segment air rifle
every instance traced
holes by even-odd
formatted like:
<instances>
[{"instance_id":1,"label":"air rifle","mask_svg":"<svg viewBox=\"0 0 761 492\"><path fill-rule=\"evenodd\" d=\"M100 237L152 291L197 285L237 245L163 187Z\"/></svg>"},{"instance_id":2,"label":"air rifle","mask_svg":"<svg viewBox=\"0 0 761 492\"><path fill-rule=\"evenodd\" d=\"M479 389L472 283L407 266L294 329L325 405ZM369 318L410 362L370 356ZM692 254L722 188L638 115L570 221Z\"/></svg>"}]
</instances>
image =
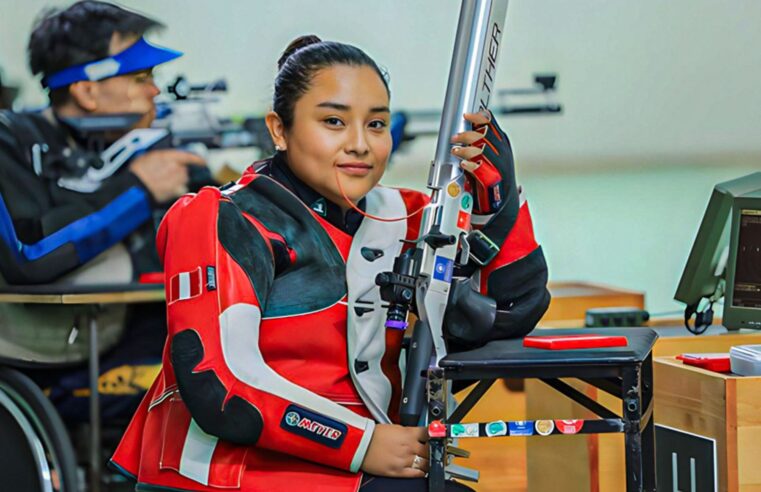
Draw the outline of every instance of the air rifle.
<instances>
[{"instance_id":1,"label":"air rifle","mask_svg":"<svg viewBox=\"0 0 761 492\"><path fill-rule=\"evenodd\" d=\"M473 208L473 196L466 188L466 177L457 158L451 154L451 136L470 129L462 113L480 111L487 108L494 92L497 64L505 22L507 0L463 0L461 8L435 157L430 168L428 187L431 191L430 203L424 208L419 236L414 245L396 258L393 271L380 273L375 281L381 288L381 296L389 304L386 329L405 329L408 310L414 307L418 317L408 349L405 380L400 412L402 425L420 425L427 416L433 420L444 418L445 410L438 402L427 402L424 373L448 354L444 336L444 316L449 303L458 302L469 312L472 322L493 324L496 314L496 304L470 287L468 279L454 279L455 264L466 265L470 260L482 265L496 254L495 247L478 231L470 231L470 218Z\"/></svg>"}]
</instances>

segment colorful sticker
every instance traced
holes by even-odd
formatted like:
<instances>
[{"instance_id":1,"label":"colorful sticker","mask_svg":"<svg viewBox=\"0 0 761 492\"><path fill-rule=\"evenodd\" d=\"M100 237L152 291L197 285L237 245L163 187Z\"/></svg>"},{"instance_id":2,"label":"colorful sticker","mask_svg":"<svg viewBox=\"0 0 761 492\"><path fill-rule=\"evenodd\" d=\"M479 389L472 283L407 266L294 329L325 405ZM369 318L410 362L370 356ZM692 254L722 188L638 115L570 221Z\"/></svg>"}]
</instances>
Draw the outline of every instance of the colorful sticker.
<instances>
[{"instance_id":1,"label":"colorful sticker","mask_svg":"<svg viewBox=\"0 0 761 492\"><path fill-rule=\"evenodd\" d=\"M555 427L553 420L537 420L535 423L535 428L537 433L542 436L547 436L551 434Z\"/></svg>"},{"instance_id":2,"label":"colorful sticker","mask_svg":"<svg viewBox=\"0 0 761 492\"><path fill-rule=\"evenodd\" d=\"M530 436L534 434L534 421L512 421L508 423L509 436Z\"/></svg>"},{"instance_id":3,"label":"colorful sticker","mask_svg":"<svg viewBox=\"0 0 761 492\"><path fill-rule=\"evenodd\" d=\"M555 420L555 424L559 431L564 434L576 434L582 429L584 422L583 420Z\"/></svg>"},{"instance_id":4,"label":"colorful sticker","mask_svg":"<svg viewBox=\"0 0 761 492\"><path fill-rule=\"evenodd\" d=\"M471 219L471 214L461 210L458 214L457 227L461 229L466 230L469 228Z\"/></svg>"},{"instance_id":5,"label":"colorful sticker","mask_svg":"<svg viewBox=\"0 0 761 492\"><path fill-rule=\"evenodd\" d=\"M340 448L348 430L346 425L323 415L318 414L295 405L289 405L286 410L281 421L280 427L287 431L332 448Z\"/></svg>"},{"instance_id":6,"label":"colorful sticker","mask_svg":"<svg viewBox=\"0 0 761 492\"><path fill-rule=\"evenodd\" d=\"M453 437L479 437L479 429L478 424L453 424L450 429L450 435Z\"/></svg>"},{"instance_id":7,"label":"colorful sticker","mask_svg":"<svg viewBox=\"0 0 761 492\"><path fill-rule=\"evenodd\" d=\"M472 205L472 195L469 193L465 193L462 198L461 201L461 208L466 211L469 211Z\"/></svg>"},{"instance_id":8,"label":"colorful sticker","mask_svg":"<svg viewBox=\"0 0 761 492\"><path fill-rule=\"evenodd\" d=\"M461 188L457 183L453 182L448 185L447 190L448 194L453 198L455 198L460 194L461 190Z\"/></svg>"},{"instance_id":9,"label":"colorful sticker","mask_svg":"<svg viewBox=\"0 0 761 492\"><path fill-rule=\"evenodd\" d=\"M453 275L453 264L454 264L452 260L441 256L436 256L435 259L434 270L433 275L434 279L450 283Z\"/></svg>"},{"instance_id":10,"label":"colorful sticker","mask_svg":"<svg viewBox=\"0 0 761 492\"><path fill-rule=\"evenodd\" d=\"M485 429L486 435L489 437L499 436L503 436L507 435L507 426L504 421L494 421L486 424Z\"/></svg>"},{"instance_id":11,"label":"colorful sticker","mask_svg":"<svg viewBox=\"0 0 761 492\"><path fill-rule=\"evenodd\" d=\"M428 430L430 438L442 438L446 437L446 425L439 420L435 420L429 424Z\"/></svg>"}]
</instances>

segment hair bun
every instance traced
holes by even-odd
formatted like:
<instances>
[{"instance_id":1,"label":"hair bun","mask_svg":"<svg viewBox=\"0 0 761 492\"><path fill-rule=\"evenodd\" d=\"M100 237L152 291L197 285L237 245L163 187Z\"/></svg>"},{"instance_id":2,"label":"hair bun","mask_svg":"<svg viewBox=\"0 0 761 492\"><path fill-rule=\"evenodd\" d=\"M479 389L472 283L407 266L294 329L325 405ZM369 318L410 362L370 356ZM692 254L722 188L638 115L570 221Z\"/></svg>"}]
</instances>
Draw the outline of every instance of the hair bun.
<instances>
[{"instance_id":1,"label":"hair bun","mask_svg":"<svg viewBox=\"0 0 761 492\"><path fill-rule=\"evenodd\" d=\"M322 41L317 35L304 35L293 40L285 49L277 62L278 70L282 69L288 58L296 52L310 45L322 42Z\"/></svg>"}]
</instances>

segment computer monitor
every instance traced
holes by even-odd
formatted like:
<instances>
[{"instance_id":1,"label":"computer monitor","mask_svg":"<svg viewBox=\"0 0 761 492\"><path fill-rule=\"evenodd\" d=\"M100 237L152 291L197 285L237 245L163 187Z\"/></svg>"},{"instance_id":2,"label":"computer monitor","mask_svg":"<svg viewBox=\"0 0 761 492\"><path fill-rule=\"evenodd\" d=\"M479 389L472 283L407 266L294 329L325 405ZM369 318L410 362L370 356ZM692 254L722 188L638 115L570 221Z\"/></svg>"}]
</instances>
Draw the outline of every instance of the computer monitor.
<instances>
[{"instance_id":1,"label":"computer monitor","mask_svg":"<svg viewBox=\"0 0 761 492\"><path fill-rule=\"evenodd\" d=\"M761 171L737 179L717 184L713 191L674 298L686 304L685 317L686 324L693 314L697 314L696 329L702 324L711 324L711 304L725 295L723 323L728 329L751 328L761 329L761 258L759 252L761 229Z\"/></svg>"},{"instance_id":2,"label":"computer monitor","mask_svg":"<svg viewBox=\"0 0 761 492\"><path fill-rule=\"evenodd\" d=\"M748 328L761 329L761 189L736 199L732 214L731 236L729 258L727 270L727 286L724 305L723 324L730 329Z\"/></svg>"}]
</instances>

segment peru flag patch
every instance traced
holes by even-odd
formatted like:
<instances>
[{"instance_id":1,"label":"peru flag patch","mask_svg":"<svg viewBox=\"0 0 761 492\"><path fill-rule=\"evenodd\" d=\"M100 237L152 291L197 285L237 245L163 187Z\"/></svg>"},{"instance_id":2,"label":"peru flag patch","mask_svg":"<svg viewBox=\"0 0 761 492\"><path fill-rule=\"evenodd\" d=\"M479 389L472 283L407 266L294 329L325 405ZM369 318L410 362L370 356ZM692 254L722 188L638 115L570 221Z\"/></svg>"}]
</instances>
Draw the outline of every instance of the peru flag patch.
<instances>
[{"instance_id":1,"label":"peru flag patch","mask_svg":"<svg viewBox=\"0 0 761 492\"><path fill-rule=\"evenodd\" d=\"M177 301L190 299L199 296L202 292L202 276L201 269L199 266L196 270L189 272L182 272L173 276L170 281L169 297L168 302L172 303Z\"/></svg>"}]
</instances>

